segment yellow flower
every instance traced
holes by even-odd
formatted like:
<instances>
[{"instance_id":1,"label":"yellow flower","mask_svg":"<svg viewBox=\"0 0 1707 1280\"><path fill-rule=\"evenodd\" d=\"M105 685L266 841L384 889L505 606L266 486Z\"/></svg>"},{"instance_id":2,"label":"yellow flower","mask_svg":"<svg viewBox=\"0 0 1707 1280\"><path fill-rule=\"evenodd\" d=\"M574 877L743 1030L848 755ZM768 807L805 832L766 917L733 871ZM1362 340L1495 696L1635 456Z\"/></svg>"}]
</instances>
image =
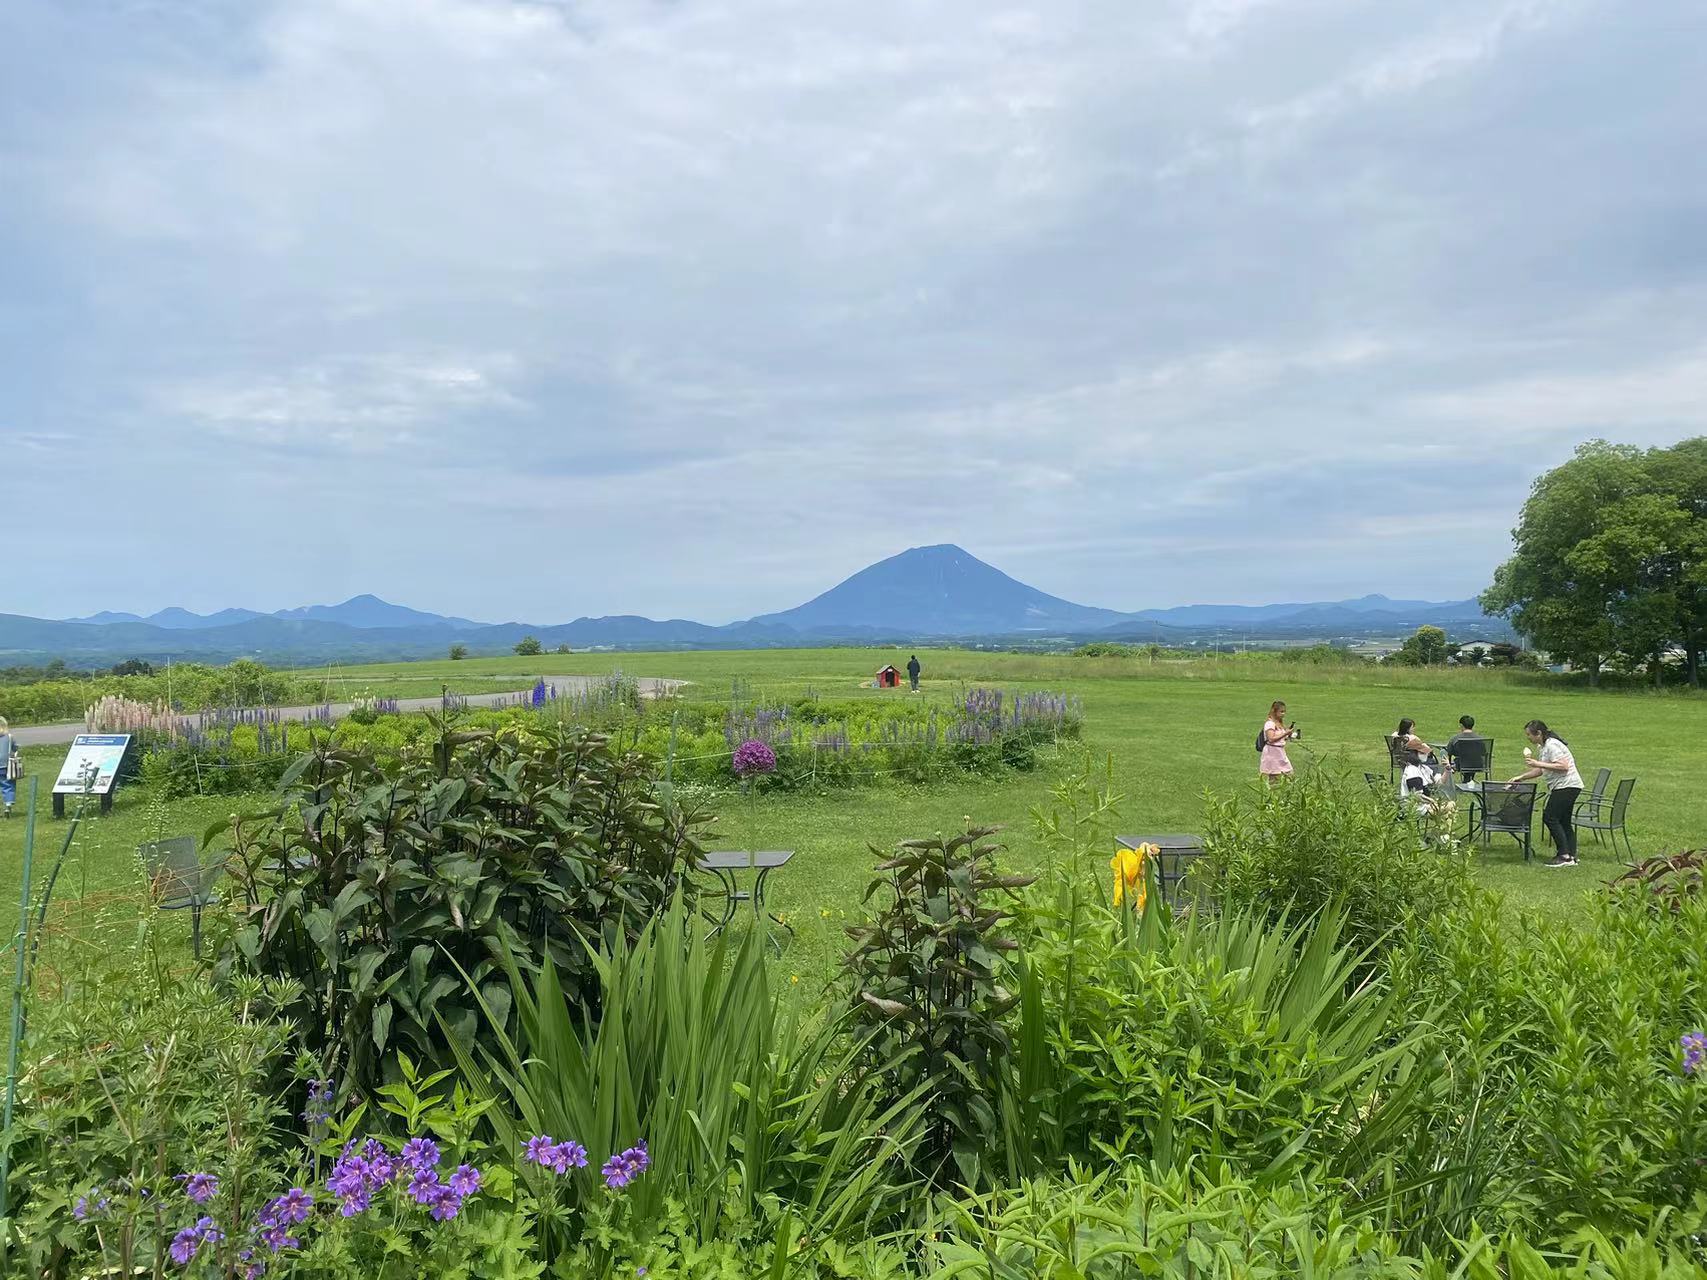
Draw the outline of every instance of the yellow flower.
<instances>
[{"instance_id":1,"label":"yellow flower","mask_svg":"<svg viewBox=\"0 0 1707 1280\"><path fill-rule=\"evenodd\" d=\"M1146 867L1147 859L1159 852L1154 844L1142 844L1136 849L1120 848L1109 864L1114 872L1114 904L1119 907L1123 902L1126 890L1130 887L1133 891L1135 911L1143 913L1147 898L1147 884Z\"/></svg>"},{"instance_id":2,"label":"yellow flower","mask_svg":"<svg viewBox=\"0 0 1707 1280\"><path fill-rule=\"evenodd\" d=\"M798 974L792 974L791 977L791 983L798 984L800 980Z\"/></svg>"}]
</instances>

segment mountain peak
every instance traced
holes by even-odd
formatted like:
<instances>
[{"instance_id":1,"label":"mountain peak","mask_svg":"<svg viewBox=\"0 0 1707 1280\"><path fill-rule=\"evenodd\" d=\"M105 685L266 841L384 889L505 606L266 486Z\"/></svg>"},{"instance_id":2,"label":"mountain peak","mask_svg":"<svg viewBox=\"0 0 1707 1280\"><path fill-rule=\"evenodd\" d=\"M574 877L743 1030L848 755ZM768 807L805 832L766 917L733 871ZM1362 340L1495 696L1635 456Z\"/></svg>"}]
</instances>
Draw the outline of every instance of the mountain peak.
<instances>
[{"instance_id":1,"label":"mountain peak","mask_svg":"<svg viewBox=\"0 0 1707 1280\"><path fill-rule=\"evenodd\" d=\"M1105 626L1122 618L1117 612L1078 605L1020 583L955 544L936 544L909 549L862 569L827 592L794 609L751 619L756 624L788 626L808 633L853 628L865 633L952 636L1052 633Z\"/></svg>"}]
</instances>

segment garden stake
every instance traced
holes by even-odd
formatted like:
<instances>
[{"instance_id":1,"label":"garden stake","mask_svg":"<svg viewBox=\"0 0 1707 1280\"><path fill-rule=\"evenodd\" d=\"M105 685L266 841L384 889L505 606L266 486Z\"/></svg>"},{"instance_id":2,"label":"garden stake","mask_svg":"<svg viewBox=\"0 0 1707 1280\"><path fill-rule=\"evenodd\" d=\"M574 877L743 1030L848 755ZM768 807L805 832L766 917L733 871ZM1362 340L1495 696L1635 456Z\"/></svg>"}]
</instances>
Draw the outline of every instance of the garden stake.
<instances>
[{"instance_id":1,"label":"garden stake","mask_svg":"<svg viewBox=\"0 0 1707 1280\"><path fill-rule=\"evenodd\" d=\"M40 778L33 776L29 780L18 929L12 945L18 950L12 999L11 1024L3 1126L0 1130L0 1223L4 1223L8 1217L11 1138L21 1045L24 1032L24 997L27 978L27 947L37 792Z\"/></svg>"}]
</instances>

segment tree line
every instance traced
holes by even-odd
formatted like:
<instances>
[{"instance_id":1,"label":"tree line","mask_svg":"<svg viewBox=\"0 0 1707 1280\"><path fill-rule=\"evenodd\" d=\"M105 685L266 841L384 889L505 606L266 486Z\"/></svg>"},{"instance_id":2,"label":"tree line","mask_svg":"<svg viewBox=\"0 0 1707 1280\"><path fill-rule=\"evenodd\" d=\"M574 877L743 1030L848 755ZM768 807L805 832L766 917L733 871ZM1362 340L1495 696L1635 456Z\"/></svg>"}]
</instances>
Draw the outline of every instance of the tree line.
<instances>
[{"instance_id":1,"label":"tree line","mask_svg":"<svg viewBox=\"0 0 1707 1280\"><path fill-rule=\"evenodd\" d=\"M1516 553L1499 568L1479 600L1487 613L1505 615L1530 643L1587 672L1590 685L1598 685L1603 671L1645 672L1661 685L1669 664L1680 664L1691 688L1699 688L1702 660L1707 650L1707 435L1664 448L1642 449L1595 440L1578 447L1572 459L1536 480L1513 533Z\"/></svg>"}]
</instances>

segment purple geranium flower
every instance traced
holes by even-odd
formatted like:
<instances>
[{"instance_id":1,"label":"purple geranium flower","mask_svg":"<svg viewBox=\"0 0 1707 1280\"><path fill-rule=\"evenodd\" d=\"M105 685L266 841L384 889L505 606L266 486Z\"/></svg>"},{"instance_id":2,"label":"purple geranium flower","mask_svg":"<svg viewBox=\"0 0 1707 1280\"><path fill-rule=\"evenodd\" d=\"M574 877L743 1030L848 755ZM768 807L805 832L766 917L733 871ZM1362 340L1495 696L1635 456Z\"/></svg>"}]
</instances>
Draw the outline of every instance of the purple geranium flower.
<instances>
[{"instance_id":1,"label":"purple geranium flower","mask_svg":"<svg viewBox=\"0 0 1707 1280\"><path fill-rule=\"evenodd\" d=\"M401 1156L402 1163L414 1170L426 1169L436 1165L441 1157L438 1146L427 1138L412 1138L402 1147Z\"/></svg>"},{"instance_id":2,"label":"purple geranium flower","mask_svg":"<svg viewBox=\"0 0 1707 1280\"><path fill-rule=\"evenodd\" d=\"M179 1180L183 1182L186 1196L199 1206L205 1204L217 1194L219 1181L215 1175L204 1173L181 1175Z\"/></svg>"},{"instance_id":3,"label":"purple geranium flower","mask_svg":"<svg viewBox=\"0 0 1707 1280\"><path fill-rule=\"evenodd\" d=\"M482 1177L479 1171L471 1165L465 1163L460 1165L450 1176L447 1182L448 1187L459 1197L466 1197L477 1192L481 1184Z\"/></svg>"},{"instance_id":4,"label":"purple geranium flower","mask_svg":"<svg viewBox=\"0 0 1707 1280\"><path fill-rule=\"evenodd\" d=\"M565 1140L553 1148L550 1168L558 1174L565 1174L572 1168L585 1168L588 1162L586 1150L581 1144L572 1140Z\"/></svg>"},{"instance_id":5,"label":"purple geranium flower","mask_svg":"<svg viewBox=\"0 0 1707 1280\"><path fill-rule=\"evenodd\" d=\"M427 1205L432 1203L441 1185L437 1170L429 1167L420 1169L413 1176L408 1187L408 1193L418 1204Z\"/></svg>"},{"instance_id":6,"label":"purple geranium flower","mask_svg":"<svg viewBox=\"0 0 1707 1280\"><path fill-rule=\"evenodd\" d=\"M759 739L750 739L743 742L735 749L733 757L733 770L737 777L745 778L756 774L769 774L775 770L777 762L774 752L769 745Z\"/></svg>"},{"instance_id":7,"label":"purple geranium flower","mask_svg":"<svg viewBox=\"0 0 1707 1280\"><path fill-rule=\"evenodd\" d=\"M273 1221L269 1225L283 1226L306 1222L314 1203L313 1196L302 1187L293 1187L270 1203L268 1212Z\"/></svg>"},{"instance_id":8,"label":"purple geranium flower","mask_svg":"<svg viewBox=\"0 0 1707 1280\"><path fill-rule=\"evenodd\" d=\"M201 1236L192 1228L185 1228L175 1233L169 1249L169 1255L174 1263L184 1267L195 1257L201 1243Z\"/></svg>"},{"instance_id":9,"label":"purple geranium flower","mask_svg":"<svg viewBox=\"0 0 1707 1280\"><path fill-rule=\"evenodd\" d=\"M554 1139L545 1135L536 1135L527 1141L524 1151L524 1159L543 1167L550 1167L555 1146Z\"/></svg>"},{"instance_id":10,"label":"purple geranium flower","mask_svg":"<svg viewBox=\"0 0 1707 1280\"><path fill-rule=\"evenodd\" d=\"M649 1157L644 1142L611 1157L600 1170L608 1188L614 1190L624 1188L649 1166Z\"/></svg>"},{"instance_id":11,"label":"purple geranium flower","mask_svg":"<svg viewBox=\"0 0 1707 1280\"><path fill-rule=\"evenodd\" d=\"M456 1217L461 1209L463 1197L449 1184L439 1186L431 1197L431 1217L436 1221L445 1221Z\"/></svg>"}]
</instances>

